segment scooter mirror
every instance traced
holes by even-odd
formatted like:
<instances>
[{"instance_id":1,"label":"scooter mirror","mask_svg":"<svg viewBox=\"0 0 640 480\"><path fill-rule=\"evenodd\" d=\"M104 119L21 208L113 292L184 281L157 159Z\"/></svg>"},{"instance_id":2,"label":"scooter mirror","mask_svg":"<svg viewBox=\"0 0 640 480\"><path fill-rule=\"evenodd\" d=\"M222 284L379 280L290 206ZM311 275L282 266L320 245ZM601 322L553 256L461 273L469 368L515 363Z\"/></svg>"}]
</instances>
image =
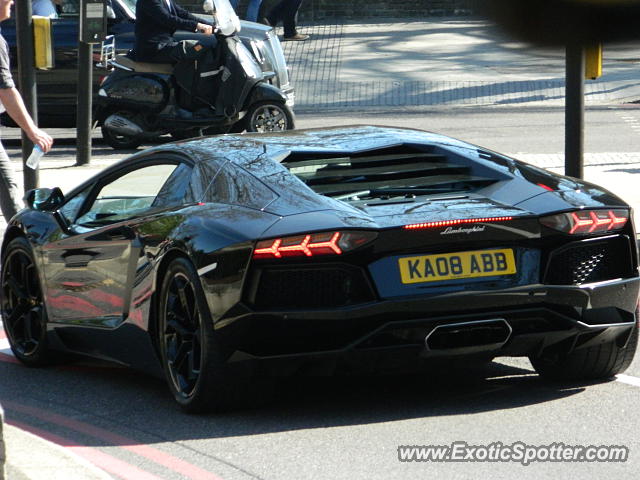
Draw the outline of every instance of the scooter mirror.
<instances>
[{"instance_id":1,"label":"scooter mirror","mask_svg":"<svg viewBox=\"0 0 640 480\"><path fill-rule=\"evenodd\" d=\"M233 8L230 4L228 0L212 0L215 8L214 16L217 28L222 35L228 36L233 34L239 32L241 28L239 19Z\"/></svg>"}]
</instances>

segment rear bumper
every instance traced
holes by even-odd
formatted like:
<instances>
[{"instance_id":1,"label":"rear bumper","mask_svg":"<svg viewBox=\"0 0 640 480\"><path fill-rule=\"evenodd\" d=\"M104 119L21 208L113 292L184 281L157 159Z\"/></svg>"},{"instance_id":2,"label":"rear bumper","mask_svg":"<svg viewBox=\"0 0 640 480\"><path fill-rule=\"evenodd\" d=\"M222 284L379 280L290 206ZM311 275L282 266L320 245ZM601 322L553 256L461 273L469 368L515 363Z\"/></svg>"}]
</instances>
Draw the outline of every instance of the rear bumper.
<instances>
[{"instance_id":1,"label":"rear bumper","mask_svg":"<svg viewBox=\"0 0 640 480\"><path fill-rule=\"evenodd\" d=\"M232 319L227 319L217 328L224 342L234 352L229 361L319 358L324 357L345 357L367 353L398 354L402 351L421 358L482 354L486 356L521 356L536 355L553 345L567 351L614 339L624 344L636 321L635 315L640 287L640 278L633 278L579 286L554 286L532 285L497 291L480 291L446 294L425 298L402 298L331 310L268 312L249 311ZM466 336L463 344L442 348L429 348L425 340L436 330L446 332L451 324L478 324L486 330L486 323L491 321L506 325L501 331L510 331L504 338L486 338L478 331L478 344L470 344L468 339L476 337L474 331Z\"/></svg>"}]
</instances>

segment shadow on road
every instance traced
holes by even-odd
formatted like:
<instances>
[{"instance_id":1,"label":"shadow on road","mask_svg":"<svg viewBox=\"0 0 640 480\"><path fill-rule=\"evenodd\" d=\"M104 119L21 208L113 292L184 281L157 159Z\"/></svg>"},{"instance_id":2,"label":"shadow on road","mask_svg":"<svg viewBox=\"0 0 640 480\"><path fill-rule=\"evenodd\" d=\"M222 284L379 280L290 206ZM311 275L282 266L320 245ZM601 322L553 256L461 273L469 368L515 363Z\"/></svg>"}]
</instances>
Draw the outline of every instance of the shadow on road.
<instances>
[{"instance_id":1,"label":"shadow on road","mask_svg":"<svg viewBox=\"0 0 640 480\"><path fill-rule=\"evenodd\" d=\"M518 408L540 403L551 402L578 394L584 390L584 385L557 386L543 382L532 370L494 363L469 369L454 368L440 374L398 376L290 378L280 381L277 397L272 403L256 409L211 415L186 415L175 405L164 382L127 369L94 364L65 366L38 370L11 363L0 363L0 402L6 407L8 418L33 425L85 445L104 446L232 437L307 429L366 424L427 417L448 416ZM73 433L61 418L80 420L87 429L72 427ZM116 442L111 435L95 434L95 427L119 436Z\"/></svg>"}]
</instances>

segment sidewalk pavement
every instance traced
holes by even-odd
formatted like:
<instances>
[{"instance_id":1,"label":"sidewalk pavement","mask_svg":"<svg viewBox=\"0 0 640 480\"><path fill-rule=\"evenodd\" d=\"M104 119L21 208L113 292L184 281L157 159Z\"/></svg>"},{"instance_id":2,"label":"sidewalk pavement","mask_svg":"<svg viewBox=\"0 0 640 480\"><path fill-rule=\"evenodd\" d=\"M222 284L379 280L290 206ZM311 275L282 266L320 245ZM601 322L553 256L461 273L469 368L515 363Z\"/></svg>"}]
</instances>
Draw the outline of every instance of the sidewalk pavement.
<instances>
[{"instance_id":1,"label":"sidewalk pavement","mask_svg":"<svg viewBox=\"0 0 640 480\"><path fill-rule=\"evenodd\" d=\"M300 26L301 33L313 35L308 42L283 42L295 88L298 114L335 109L357 109L361 107L395 108L469 105L562 106L564 101L564 56L561 50L531 48L501 36L495 28L480 20L458 18L427 21L393 20L364 24L309 24ZM4 431L8 457L8 479L51 480L55 478L79 480L111 478L71 451L12 426L5 424ZM605 45L604 75L598 81L588 81L585 88L586 105L617 104L640 99L640 42L622 45ZM91 165L75 167L75 131L68 129L47 129L58 141L53 151L42 159L40 171L40 185L59 186L66 191L105 167L126 156L96 142ZM640 153L586 155L585 177L615 192L638 210L640 206L640 192L628 172L640 170ZM564 161L561 155L531 155L517 155L522 160L562 173ZM19 130L4 128L2 132L17 170L17 177L22 180L18 149ZM612 170L611 165L621 166Z\"/></svg>"},{"instance_id":2,"label":"sidewalk pavement","mask_svg":"<svg viewBox=\"0 0 640 480\"><path fill-rule=\"evenodd\" d=\"M4 438L6 445L7 464L6 469L6 480L109 480L113 478L71 450L14 426L5 423L4 428Z\"/></svg>"},{"instance_id":3,"label":"sidewalk pavement","mask_svg":"<svg viewBox=\"0 0 640 480\"><path fill-rule=\"evenodd\" d=\"M311 42L284 42L283 46L296 92L297 112L349 107L429 106L444 105L510 105L563 106L565 89L565 58L563 49L535 47L509 39L496 27L483 20L471 17L456 17L449 19L379 21L375 23L323 24L301 25L300 32L311 35ZM585 84L585 101L587 105L619 103L640 98L640 40L629 43L603 45L603 76L596 80L587 80Z\"/></svg>"}]
</instances>

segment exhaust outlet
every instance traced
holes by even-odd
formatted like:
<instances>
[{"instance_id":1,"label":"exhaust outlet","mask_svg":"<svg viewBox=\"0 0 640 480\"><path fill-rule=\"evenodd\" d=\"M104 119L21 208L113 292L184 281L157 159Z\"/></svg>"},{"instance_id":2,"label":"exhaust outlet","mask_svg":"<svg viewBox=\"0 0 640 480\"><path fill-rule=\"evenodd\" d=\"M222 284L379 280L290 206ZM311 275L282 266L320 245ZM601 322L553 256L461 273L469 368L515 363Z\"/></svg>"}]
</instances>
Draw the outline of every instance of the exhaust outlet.
<instances>
[{"instance_id":1,"label":"exhaust outlet","mask_svg":"<svg viewBox=\"0 0 640 480\"><path fill-rule=\"evenodd\" d=\"M144 131L139 125L127 118L121 115L113 114L105 119L104 124L105 128L118 134L133 137L143 135Z\"/></svg>"},{"instance_id":2,"label":"exhaust outlet","mask_svg":"<svg viewBox=\"0 0 640 480\"><path fill-rule=\"evenodd\" d=\"M445 354L449 355L474 353L495 350L501 348L511 337L512 329L505 319L490 319L484 320L440 325L434 328L425 338L425 344L428 351L434 354Z\"/></svg>"}]
</instances>

